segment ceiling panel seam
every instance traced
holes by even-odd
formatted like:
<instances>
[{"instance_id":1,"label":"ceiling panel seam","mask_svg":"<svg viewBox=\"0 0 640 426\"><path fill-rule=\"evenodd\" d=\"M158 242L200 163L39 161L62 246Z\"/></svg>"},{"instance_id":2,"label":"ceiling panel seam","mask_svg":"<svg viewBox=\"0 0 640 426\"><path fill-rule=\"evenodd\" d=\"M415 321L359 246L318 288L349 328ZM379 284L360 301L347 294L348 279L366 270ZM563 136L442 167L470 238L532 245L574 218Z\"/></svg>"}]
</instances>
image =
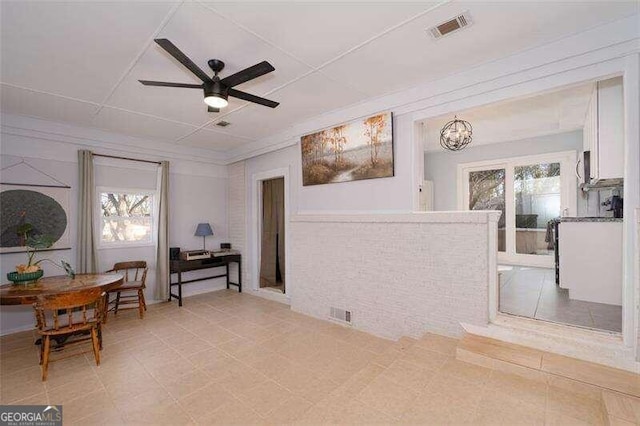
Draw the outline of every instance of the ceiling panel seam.
<instances>
[{"instance_id":1,"label":"ceiling panel seam","mask_svg":"<svg viewBox=\"0 0 640 426\"><path fill-rule=\"evenodd\" d=\"M246 32L254 36L270 46L280 51L291 58L309 68L311 72L304 75L307 76L314 72L318 72L327 78L334 82L339 83L361 94L369 96L368 94L361 91L349 83L342 81L340 81L320 71L320 68L313 66L298 56L273 42L246 26L240 23L211 6L199 0L197 0L202 6ZM290 81L289 84L299 80L297 79Z\"/></svg>"},{"instance_id":2,"label":"ceiling panel seam","mask_svg":"<svg viewBox=\"0 0 640 426\"><path fill-rule=\"evenodd\" d=\"M0 82L0 85L28 91L30 92L52 96L61 98L73 101L92 105L97 108L100 107L100 104L92 101L85 100L64 95L58 94L37 89L30 88L13 84L12 83Z\"/></svg>"},{"instance_id":3,"label":"ceiling panel seam","mask_svg":"<svg viewBox=\"0 0 640 426\"><path fill-rule=\"evenodd\" d=\"M98 115L115 91L130 73L152 43L155 37L160 33L173 17L177 11L184 2L184 0L181 0L174 5L161 22L160 24L145 43L142 48L120 77L116 83L108 93L101 103L94 115Z\"/></svg>"}]
</instances>

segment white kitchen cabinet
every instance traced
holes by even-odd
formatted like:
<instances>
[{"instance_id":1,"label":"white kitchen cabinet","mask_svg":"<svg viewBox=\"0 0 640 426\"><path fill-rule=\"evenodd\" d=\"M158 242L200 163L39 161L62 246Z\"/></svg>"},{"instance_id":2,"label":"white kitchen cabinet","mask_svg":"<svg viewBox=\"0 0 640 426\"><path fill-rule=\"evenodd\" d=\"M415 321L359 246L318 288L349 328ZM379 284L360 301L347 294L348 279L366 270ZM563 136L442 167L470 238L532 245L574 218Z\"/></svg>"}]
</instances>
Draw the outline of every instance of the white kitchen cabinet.
<instances>
[{"instance_id":1,"label":"white kitchen cabinet","mask_svg":"<svg viewBox=\"0 0 640 426\"><path fill-rule=\"evenodd\" d=\"M561 221L558 228L559 280L559 286L568 290L570 299L621 306L622 301L622 285L623 279L622 248L623 223L621 219L598 219L601 221L589 221L583 218L574 218L578 221Z\"/></svg>"},{"instance_id":2,"label":"white kitchen cabinet","mask_svg":"<svg viewBox=\"0 0 640 426\"><path fill-rule=\"evenodd\" d=\"M590 176L593 183L605 179L615 179L622 178L624 173L624 110L622 76L610 79L596 82L587 111L583 131L583 142L585 151L590 151Z\"/></svg>"}]
</instances>

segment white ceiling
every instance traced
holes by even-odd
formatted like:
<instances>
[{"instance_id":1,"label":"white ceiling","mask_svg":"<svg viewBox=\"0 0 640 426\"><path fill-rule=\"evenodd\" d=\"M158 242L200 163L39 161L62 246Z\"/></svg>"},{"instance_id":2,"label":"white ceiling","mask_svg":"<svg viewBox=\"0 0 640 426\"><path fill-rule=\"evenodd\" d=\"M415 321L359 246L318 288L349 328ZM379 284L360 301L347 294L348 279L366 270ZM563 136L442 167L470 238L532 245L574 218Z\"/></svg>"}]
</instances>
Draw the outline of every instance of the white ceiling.
<instances>
[{"instance_id":1,"label":"white ceiling","mask_svg":"<svg viewBox=\"0 0 640 426\"><path fill-rule=\"evenodd\" d=\"M593 82L570 87L560 90L525 98L516 99L457 112L457 117L471 123L473 127L473 139L472 146L521 140L539 136L560 133L580 129L584 127L588 105L594 88ZM442 151L439 142L441 130L445 124L454 118L453 113L422 121L426 131L424 151Z\"/></svg>"},{"instance_id":2,"label":"white ceiling","mask_svg":"<svg viewBox=\"0 0 640 426\"><path fill-rule=\"evenodd\" d=\"M541 6L540 2L376 2L358 3L228 2L68 2L28 1L0 3L1 25L0 109L3 113L20 114L98 128L144 138L224 152L284 131L300 121L374 97L400 90L555 40L638 12L638 2L549 2ZM206 71L208 58L220 58L227 64L222 77L267 59L277 70L238 88L282 103L274 110L234 99L220 114L207 113L200 90L145 87L136 81L142 79L196 83L200 82L152 41L157 37L168 38ZM424 30L468 9L475 23L467 29L435 41ZM213 124L223 118L233 124L223 129Z\"/></svg>"}]
</instances>

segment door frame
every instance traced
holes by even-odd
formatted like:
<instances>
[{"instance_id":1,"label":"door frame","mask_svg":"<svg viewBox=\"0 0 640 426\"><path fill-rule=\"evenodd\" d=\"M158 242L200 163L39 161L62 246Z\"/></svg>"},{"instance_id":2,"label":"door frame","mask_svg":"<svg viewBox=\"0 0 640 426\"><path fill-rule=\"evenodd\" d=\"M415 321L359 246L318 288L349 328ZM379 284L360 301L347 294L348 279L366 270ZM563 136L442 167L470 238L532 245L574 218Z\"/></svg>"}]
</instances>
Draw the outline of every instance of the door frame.
<instances>
[{"instance_id":1,"label":"door frame","mask_svg":"<svg viewBox=\"0 0 640 426\"><path fill-rule=\"evenodd\" d=\"M252 190L251 194L253 207L251 215L252 231L252 245L251 249L253 262L250 279L251 290L273 299L288 302L290 300L291 288L291 284L289 279L290 263L290 258L289 254L290 246L290 225L289 221L290 211L290 177L289 167L275 169L253 174L251 180ZM285 293L281 295L275 292L261 289L259 284L260 274L261 239L262 223L261 219L263 206L262 193L262 182L276 178L284 178L284 207L285 229L284 237L285 239L285 271L284 275L285 289Z\"/></svg>"},{"instance_id":2,"label":"door frame","mask_svg":"<svg viewBox=\"0 0 640 426\"><path fill-rule=\"evenodd\" d=\"M578 157L576 151L562 151L558 152L505 158L458 164L457 169L457 201L459 210L470 210L467 201L469 187L467 175L470 172L491 169L505 169L505 252L498 252L498 262L516 265L554 268L554 261L553 256L546 256L517 254L515 246L515 217L512 213L515 205L515 192L513 186L506 183L514 181L513 168L517 166L550 162L561 162L561 215L572 216L577 216L578 181L576 176L573 172Z\"/></svg>"}]
</instances>

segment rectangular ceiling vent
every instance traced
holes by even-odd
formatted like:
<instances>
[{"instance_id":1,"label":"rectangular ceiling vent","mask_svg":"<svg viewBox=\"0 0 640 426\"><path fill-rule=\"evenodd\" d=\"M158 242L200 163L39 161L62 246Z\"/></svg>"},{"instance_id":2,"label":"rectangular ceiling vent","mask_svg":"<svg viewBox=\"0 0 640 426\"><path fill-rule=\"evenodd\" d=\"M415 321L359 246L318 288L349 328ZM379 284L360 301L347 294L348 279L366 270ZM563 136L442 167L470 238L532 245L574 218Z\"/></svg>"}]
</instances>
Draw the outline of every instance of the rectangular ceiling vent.
<instances>
[{"instance_id":1,"label":"rectangular ceiling vent","mask_svg":"<svg viewBox=\"0 0 640 426\"><path fill-rule=\"evenodd\" d=\"M230 125L231 123L227 121L223 120L222 120L218 122L217 121L216 125L222 127L226 127Z\"/></svg>"},{"instance_id":2,"label":"rectangular ceiling vent","mask_svg":"<svg viewBox=\"0 0 640 426\"><path fill-rule=\"evenodd\" d=\"M351 323L351 312L349 311L333 307L331 307L330 310L330 318L342 322L347 323Z\"/></svg>"},{"instance_id":3,"label":"rectangular ceiling vent","mask_svg":"<svg viewBox=\"0 0 640 426\"><path fill-rule=\"evenodd\" d=\"M439 39L444 36L459 30L468 26L472 24L472 20L468 11L456 16L456 17L431 28L428 30L434 39Z\"/></svg>"}]
</instances>

